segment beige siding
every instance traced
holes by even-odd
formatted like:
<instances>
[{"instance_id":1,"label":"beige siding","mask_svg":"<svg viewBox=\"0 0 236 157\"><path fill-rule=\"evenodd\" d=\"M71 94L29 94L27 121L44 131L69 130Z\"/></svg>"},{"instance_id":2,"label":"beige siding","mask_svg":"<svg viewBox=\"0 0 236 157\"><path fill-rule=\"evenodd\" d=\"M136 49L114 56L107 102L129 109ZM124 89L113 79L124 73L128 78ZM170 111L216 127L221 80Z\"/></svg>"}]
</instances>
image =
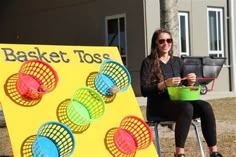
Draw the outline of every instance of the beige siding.
<instances>
[{"instance_id":1,"label":"beige siding","mask_svg":"<svg viewBox=\"0 0 236 157\"><path fill-rule=\"evenodd\" d=\"M1 21L0 30L0 42L15 43L53 44L74 45L105 45L105 17L115 15L124 14L126 18L128 71L130 71L132 78L132 84L136 95L140 95L139 84L139 72L142 59L149 53L150 49L152 33L160 26L159 0L98 0L43 0L39 1L25 0L19 1L7 1L0 3L0 17ZM228 30L227 23L227 0L178 0L178 11L185 11L189 13L190 38L190 51L192 56L208 56L207 14L207 7L220 7L224 9L225 53L227 60L225 65L216 81L214 88L215 91L228 91L230 88L225 83L229 82L229 68L227 67L229 59L228 38L227 34ZM236 22L236 15L233 20Z\"/></svg>"}]
</instances>

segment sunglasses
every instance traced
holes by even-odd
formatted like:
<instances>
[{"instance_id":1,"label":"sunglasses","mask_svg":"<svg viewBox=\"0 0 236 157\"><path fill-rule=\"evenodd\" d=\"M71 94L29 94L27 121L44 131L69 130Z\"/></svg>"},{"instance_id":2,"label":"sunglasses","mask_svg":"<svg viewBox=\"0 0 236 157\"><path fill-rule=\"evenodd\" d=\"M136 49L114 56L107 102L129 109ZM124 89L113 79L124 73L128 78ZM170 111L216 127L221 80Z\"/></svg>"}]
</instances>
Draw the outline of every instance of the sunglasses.
<instances>
[{"instance_id":1,"label":"sunglasses","mask_svg":"<svg viewBox=\"0 0 236 157\"><path fill-rule=\"evenodd\" d=\"M165 41L169 44L173 42L174 41L170 38L168 39L161 39L157 42L159 42L159 44L161 44L165 43Z\"/></svg>"}]
</instances>

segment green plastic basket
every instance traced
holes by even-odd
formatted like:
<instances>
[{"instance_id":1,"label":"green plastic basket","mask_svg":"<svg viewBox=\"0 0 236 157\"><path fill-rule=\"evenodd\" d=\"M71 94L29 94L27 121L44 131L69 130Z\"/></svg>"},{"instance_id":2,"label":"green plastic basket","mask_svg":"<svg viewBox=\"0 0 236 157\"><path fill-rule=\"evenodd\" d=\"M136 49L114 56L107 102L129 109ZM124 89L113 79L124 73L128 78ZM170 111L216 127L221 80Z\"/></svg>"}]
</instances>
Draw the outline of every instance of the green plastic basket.
<instances>
[{"instance_id":1,"label":"green plastic basket","mask_svg":"<svg viewBox=\"0 0 236 157\"><path fill-rule=\"evenodd\" d=\"M98 120L99 119L104 115L105 109L105 103L101 95L96 91L91 88L87 87L82 87L82 86L77 89L72 97L70 102L67 108L67 115L70 120L75 124L81 126L87 125Z\"/></svg>"},{"instance_id":2,"label":"green plastic basket","mask_svg":"<svg viewBox=\"0 0 236 157\"><path fill-rule=\"evenodd\" d=\"M198 100L200 97L200 86L189 86L183 87L179 86L175 87L177 86L174 86L166 88L168 89L168 93L170 97L171 100L182 100L187 101Z\"/></svg>"}]
</instances>

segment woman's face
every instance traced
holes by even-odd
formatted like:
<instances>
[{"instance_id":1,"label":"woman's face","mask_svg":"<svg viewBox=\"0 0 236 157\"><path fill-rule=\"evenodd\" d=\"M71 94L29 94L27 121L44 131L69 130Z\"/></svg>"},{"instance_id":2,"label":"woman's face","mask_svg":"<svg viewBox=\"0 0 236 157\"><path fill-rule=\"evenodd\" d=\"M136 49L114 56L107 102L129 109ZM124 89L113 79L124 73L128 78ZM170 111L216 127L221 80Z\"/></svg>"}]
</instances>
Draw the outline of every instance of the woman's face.
<instances>
[{"instance_id":1,"label":"woman's face","mask_svg":"<svg viewBox=\"0 0 236 157\"><path fill-rule=\"evenodd\" d=\"M157 46L161 54L165 54L169 52L172 46L172 40L171 36L167 33L160 33L156 41Z\"/></svg>"}]
</instances>

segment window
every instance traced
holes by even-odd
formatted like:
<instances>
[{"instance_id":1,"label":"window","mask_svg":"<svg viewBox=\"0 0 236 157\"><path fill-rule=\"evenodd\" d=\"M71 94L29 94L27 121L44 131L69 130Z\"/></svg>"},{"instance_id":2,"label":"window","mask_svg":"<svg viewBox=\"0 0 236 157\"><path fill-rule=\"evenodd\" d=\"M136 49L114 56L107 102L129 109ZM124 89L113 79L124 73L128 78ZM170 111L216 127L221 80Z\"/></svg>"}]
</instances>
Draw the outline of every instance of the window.
<instances>
[{"instance_id":1,"label":"window","mask_svg":"<svg viewBox=\"0 0 236 157\"><path fill-rule=\"evenodd\" d=\"M118 50L119 48L120 53L123 63L123 64L127 66L127 54L126 37L126 27L125 14L120 15L110 16L105 18L106 22L106 45L111 46L117 46Z\"/></svg>"},{"instance_id":2,"label":"window","mask_svg":"<svg viewBox=\"0 0 236 157\"><path fill-rule=\"evenodd\" d=\"M219 8L208 8L208 45L209 55L211 56L220 57L224 57L224 43L223 38L224 34L223 29L223 9Z\"/></svg>"},{"instance_id":3,"label":"window","mask_svg":"<svg viewBox=\"0 0 236 157\"><path fill-rule=\"evenodd\" d=\"M186 12L180 12L178 13L179 23L179 39L180 55L185 55L189 56L190 54L189 49L190 51L189 45L190 41L189 40L189 24L188 20L189 18L189 14Z\"/></svg>"}]
</instances>

